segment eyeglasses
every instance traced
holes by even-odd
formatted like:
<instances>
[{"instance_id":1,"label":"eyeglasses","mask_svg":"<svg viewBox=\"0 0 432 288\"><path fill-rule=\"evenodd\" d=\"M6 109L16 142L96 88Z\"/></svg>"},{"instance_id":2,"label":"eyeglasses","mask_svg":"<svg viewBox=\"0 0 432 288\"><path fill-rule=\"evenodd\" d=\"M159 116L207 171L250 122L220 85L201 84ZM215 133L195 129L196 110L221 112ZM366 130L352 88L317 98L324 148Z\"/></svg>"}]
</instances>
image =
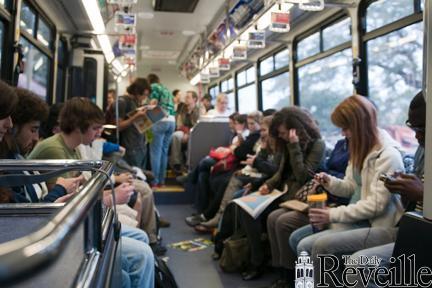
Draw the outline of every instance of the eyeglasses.
<instances>
[{"instance_id":1,"label":"eyeglasses","mask_svg":"<svg viewBox=\"0 0 432 288\"><path fill-rule=\"evenodd\" d=\"M405 123L407 126L408 127L414 131L417 132L424 133L425 131L425 127L417 126L413 126L409 120L408 119Z\"/></svg>"}]
</instances>

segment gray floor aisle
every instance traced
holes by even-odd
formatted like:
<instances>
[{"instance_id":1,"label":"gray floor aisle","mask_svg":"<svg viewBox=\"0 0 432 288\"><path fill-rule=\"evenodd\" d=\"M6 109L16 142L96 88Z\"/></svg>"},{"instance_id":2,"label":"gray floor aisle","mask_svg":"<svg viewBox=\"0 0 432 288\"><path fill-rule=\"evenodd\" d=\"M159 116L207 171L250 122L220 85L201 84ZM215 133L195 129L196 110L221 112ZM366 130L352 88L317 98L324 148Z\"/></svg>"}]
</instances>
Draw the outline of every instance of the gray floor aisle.
<instances>
[{"instance_id":1,"label":"gray floor aisle","mask_svg":"<svg viewBox=\"0 0 432 288\"><path fill-rule=\"evenodd\" d=\"M180 288L218 288L222 287L233 288L238 288L249 287L254 288L269 286L275 278L276 274L266 274L260 279L253 281L243 281L238 273L231 274L223 273L219 267L218 262L211 259L211 255L213 251L213 246L204 250L193 252L186 252L170 248L165 256L169 256L168 264L174 275ZM190 215L193 211L190 205L158 205L158 208L163 218L171 221L171 227L167 228L161 230L164 246L176 242L202 237L202 235L197 234L194 230L185 224L184 218ZM209 235L203 236L209 238Z\"/></svg>"}]
</instances>

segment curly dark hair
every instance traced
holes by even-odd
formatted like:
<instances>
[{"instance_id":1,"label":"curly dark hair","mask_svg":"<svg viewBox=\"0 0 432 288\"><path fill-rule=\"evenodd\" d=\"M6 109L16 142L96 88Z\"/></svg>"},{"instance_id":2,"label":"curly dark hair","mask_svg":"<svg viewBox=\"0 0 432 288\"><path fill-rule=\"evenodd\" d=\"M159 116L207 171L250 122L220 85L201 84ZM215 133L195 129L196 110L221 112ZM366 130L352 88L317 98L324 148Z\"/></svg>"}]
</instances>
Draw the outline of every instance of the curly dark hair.
<instances>
[{"instance_id":1,"label":"curly dark hair","mask_svg":"<svg viewBox=\"0 0 432 288\"><path fill-rule=\"evenodd\" d=\"M49 111L48 105L38 96L34 93L26 89L16 88L15 91L18 97L18 108L11 115L14 125L22 125L28 123L32 121L39 121L43 122L47 119Z\"/></svg>"},{"instance_id":2,"label":"curly dark hair","mask_svg":"<svg viewBox=\"0 0 432 288\"><path fill-rule=\"evenodd\" d=\"M0 102L0 119L2 119L6 118L11 115L14 110L15 110L18 100L14 88L10 86L5 82L0 80L0 95L1 93Z\"/></svg>"},{"instance_id":3,"label":"curly dark hair","mask_svg":"<svg viewBox=\"0 0 432 288\"><path fill-rule=\"evenodd\" d=\"M146 90L148 90L150 92L151 92L151 88L150 84L147 79L143 78L136 78L127 88L127 92L131 95L137 96L138 95L143 95L145 91Z\"/></svg>"},{"instance_id":4,"label":"curly dark hair","mask_svg":"<svg viewBox=\"0 0 432 288\"><path fill-rule=\"evenodd\" d=\"M291 106L282 109L274 114L270 128L270 135L276 139L277 139L277 146L279 149L285 145L284 141L279 138L278 128L282 125L288 130L292 129L296 130L300 145L301 149L305 151L309 148L309 144L314 141L321 138L320 132L315 120L311 117L310 113L306 112L302 108L295 106Z\"/></svg>"}]
</instances>

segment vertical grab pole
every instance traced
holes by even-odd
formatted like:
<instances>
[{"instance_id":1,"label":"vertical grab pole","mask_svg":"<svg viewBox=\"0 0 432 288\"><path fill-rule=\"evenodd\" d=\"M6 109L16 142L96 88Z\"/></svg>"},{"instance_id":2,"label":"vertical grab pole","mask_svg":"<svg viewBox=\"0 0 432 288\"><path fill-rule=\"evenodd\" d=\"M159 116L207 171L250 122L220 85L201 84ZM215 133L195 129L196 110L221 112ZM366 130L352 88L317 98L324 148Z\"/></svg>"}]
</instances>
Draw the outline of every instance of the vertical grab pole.
<instances>
[{"instance_id":1,"label":"vertical grab pole","mask_svg":"<svg viewBox=\"0 0 432 288\"><path fill-rule=\"evenodd\" d=\"M423 214L425 219L432 220L432 88L430 87L432 84L432 48L431 37L429 37L432 33L432 1L425 1L424 6L423 18L424 26L424 41L423 48L424 46L423 59L423 89L427 106L426 125L425 166L424 196L424 209Z\"/></svg>"}]
</instances>

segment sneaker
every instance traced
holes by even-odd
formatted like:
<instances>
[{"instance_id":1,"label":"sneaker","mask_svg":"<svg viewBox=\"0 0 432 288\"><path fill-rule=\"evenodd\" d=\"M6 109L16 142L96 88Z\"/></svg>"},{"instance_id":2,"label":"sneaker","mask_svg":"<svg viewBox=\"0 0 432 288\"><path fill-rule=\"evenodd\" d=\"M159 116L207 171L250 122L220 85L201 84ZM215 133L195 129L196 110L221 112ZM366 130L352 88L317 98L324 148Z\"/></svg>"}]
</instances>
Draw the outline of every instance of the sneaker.
<instances>
[{"instance_id":1,"label":"sneaker","mask_svg":"<svg viewBox=\"0 0 432 288\"><path fill-rule=\"evenodd\" d=\"M159 227L161 228L165 228L170 227L170 222L162 218L159 218Z\"/></svg>"},{"instance_id":2,"label":"sneaker","mask_svg":"<svg viewBox=\"0 0 432 288\"><path fill-rule=\"evenodd\" d=\"M192 227L193 227L201 223L206 221L206 219L203 214L198 214L200 215L190 216L185 218L185 220L186 224Z\"/></svg>"},{"instance_id":3,"label":"sneaker","mask_svg":"<svg viewBox=\"0 0 432 288\"><path fill-rule=\"evenodd\" d=\"M163 256L167 252L167 248L164 246L160 244L156 243L151 243L150 246L153 252L156 256Z\"/></svg>"}]
</instances>

